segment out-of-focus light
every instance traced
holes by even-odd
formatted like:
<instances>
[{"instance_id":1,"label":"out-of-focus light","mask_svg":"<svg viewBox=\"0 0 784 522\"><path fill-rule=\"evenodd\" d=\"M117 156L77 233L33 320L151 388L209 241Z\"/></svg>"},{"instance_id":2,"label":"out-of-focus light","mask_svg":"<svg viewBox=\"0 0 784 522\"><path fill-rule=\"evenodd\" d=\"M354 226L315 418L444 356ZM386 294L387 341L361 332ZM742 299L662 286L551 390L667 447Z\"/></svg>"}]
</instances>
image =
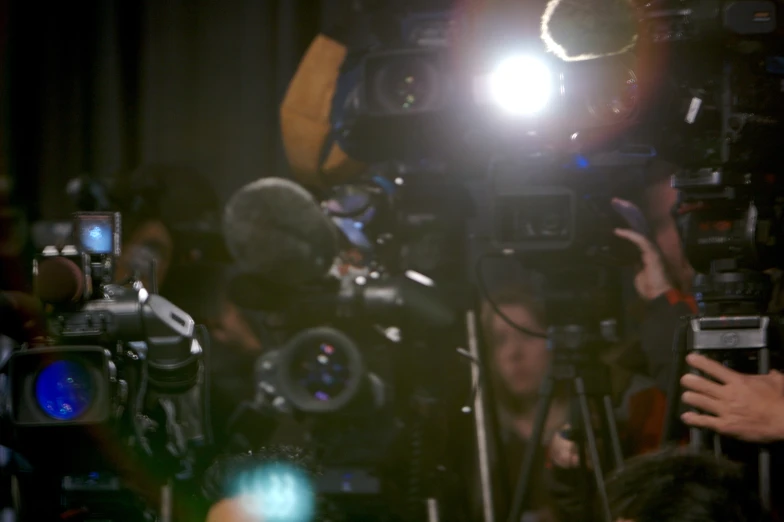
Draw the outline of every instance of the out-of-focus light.
<instances>
[{"instance_id":1,"label":"out-of-focus light","mask_svg":"<svg viewBox=\"0 0 784 522\"><path fill-rule=\"evenodd\" d=\"M586 169L590 167L590 163L588 159L581 155L579 155L575 157L575 166L580 169Z\"/></svg>"},{"instance_id":2,"label":"out-of-focus light","mask_svg":"<svg viewBox=\"0 0 784 522\"><path fill-rule=\"evenodd\" d=\"M552 86L551 73L544 63L530 56L512 56L501 62L491 74L489 80L490 94L495 104L504 110L515 115L532 115L542 110L547 104L552 94Z\"/></svg>"},{"instance_id":3,"label":"out-of-focus light","mask_svg":"<svg viewBox=\"0 0 784 522\"><path fill-rule=\"evenodd\" d=\"M88 370L80 363L68 360L59 360L48 365L38 375L35 385L35 394L39 407L51 418L63 421L72 421L77 419L89 409L93 402L93 392L92 379Z\"/></svg>"},{"instance_id":4,"label":"out-of-focus light","mask_svg":"<svg viewBox=\"0 0 784 522\"><path fill-rule=\"evenodd\" d=\"M312 484L302 471L282 463L275 463L263 469L256 470L239 477L236 493L248 515L269 522L310 522L315 514L315 497Z\"/></svg>"}]
</instances>

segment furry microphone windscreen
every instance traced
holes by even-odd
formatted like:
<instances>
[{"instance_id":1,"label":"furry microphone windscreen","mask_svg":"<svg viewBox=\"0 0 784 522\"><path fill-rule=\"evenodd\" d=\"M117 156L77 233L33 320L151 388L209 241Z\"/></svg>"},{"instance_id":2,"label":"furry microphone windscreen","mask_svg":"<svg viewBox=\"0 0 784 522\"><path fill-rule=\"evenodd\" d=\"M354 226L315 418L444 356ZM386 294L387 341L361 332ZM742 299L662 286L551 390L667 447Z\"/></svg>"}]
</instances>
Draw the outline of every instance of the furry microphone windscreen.
<instances>
[{"instance_id":1,"label":"furry microphone windscreen","mask_svg":"<svg viewBox=\"0 0 784 522\"><path fill-rule=\"evenodd\" d=\"M623 54L632 51L637 41L637 11L631 0L549 0L542 18L541 36L549 51L564 61L582 61Z\"/></svg>"},{"instance_id":2,"label":"furry microphone windscreen","mask_svg":"<svg viewBox=\"0 0 784 522\"><path fill-rule=\"evenodd\" d=\"M223 224L224 236L229 250L243 271L291 286L312 282L325 276L338 253L338 234L336 228L310 193L298 184L282 178L264 178L247 185L232 196L225 209Z\"/></svg>"}]
</instances>

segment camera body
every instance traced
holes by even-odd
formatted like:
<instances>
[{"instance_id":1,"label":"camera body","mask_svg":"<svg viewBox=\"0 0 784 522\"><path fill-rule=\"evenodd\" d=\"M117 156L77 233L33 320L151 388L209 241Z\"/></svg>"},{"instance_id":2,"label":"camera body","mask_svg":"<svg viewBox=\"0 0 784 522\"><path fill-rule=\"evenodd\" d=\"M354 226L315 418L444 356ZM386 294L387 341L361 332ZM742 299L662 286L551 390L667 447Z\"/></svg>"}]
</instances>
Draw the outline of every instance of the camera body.
<instances>
[{"instance_id":1,"label":"camera body","mask_svg":"<svg viewBox=\"0 0 784 522\"><path fill-rule=\"evenodd\" d=\"M75 214L73 230L77 245L47 248L34 262L35 290L47 306L47 337L25 346L10 357L8 364L8 393L3 402L4 442L26 457L35 468L71 476L114 468L119 465L96 449L96 433L111 434L142 456L169 463L169 471L187 456L191 443L204 443L204 413L199 385L202 381L202 349L193 319L161 296L152 295L137 281L128 286L113 283L114 265L120 252L120 214L98 212ZM169 436L159 428L168 422L180 423L184 439L165 444ZM184 427L180 418L184 414L198 420ZM64 443L70 451L61 451Z\"/></svg>"},{"instance_id":2,"label":"camera body","mask_svg":"<svg viewBox=\"0 0 784 522\"><path fill-rule=\"evenodd\" d=\"M698 274L694 282L696 298L704 312L714 314L731 311L753 313L764 313L774 291L769 272L782 267L784 233L781 214L784 191L780 178L773 174L764 175L747 173L740 175L720 169L703 169L696 172L685 171L673 177L673 187L680 191L679 204L675 207L677 224L686 256Z\"/></svg>"},{"instance_id":3,"label":"camera body","mask_svg":"<svg viewBox=\"0 0 784 522\"><path fill-rule=\"evenodd\" d=\"M305 428L313 451L324 469L323 475L317 479L317 487L347 514L358 514L383 510L390 514L390 520L405 520L411 509L421 510L420 500L406 498L413 490L398 487L418 478L421 454L411 452L423 444L417 426L430 422L425 412L443 398L427 389L444 383L432 379L434 369L424 370L429 364L443 368L445 356L433 352L444 340L445 327L450 333L455 318L452 305L443 301L426 276L411 273L395 276L371 270L356 270L324 287L303 289L282 306L280 312L286 319L284 331L285 340L278 349L266 352L256 362L256 394L253 409L269 418L285 414L294 418Z\"/></svg>"},{"instance_id":4,"label":"camera body","mask_svg":"<svg viewBox=\"0 0 784 522\"><path fill-rule=\"evenodd\" d=\"M648 45L667 47L672 58L665 81L646 121L650 128L658 128L661 134L654 139L661 154L682 169L672 179L672 186L679 191L679 202L674 211L686 256L698 274L695 280L695 297L705 313L716 315L732 310L753 314L764 313L772 292L772 284L766 271L780 267L782 234L781 207L784 190L779 173L784 165L778 146L779 137L784 129L784 99L780 87L784 74L784 47L775 3L770 1L716 1L703 2L667 2L646 4L642 36Z\"/></svg>"}]
</instances>

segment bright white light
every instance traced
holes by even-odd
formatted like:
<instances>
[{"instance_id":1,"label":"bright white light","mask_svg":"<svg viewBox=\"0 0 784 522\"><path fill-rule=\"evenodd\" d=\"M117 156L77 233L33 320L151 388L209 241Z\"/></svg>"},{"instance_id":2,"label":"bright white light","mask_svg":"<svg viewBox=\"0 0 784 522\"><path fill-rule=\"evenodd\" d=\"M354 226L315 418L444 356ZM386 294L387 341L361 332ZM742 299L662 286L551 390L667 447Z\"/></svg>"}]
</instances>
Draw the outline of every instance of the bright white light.
<instances>
[{"instance_id":1,"label":"bright white light","mask_svg":"<svg viewBox=\"0 0 784 522\"><path fill-rule=\"evenodd\" d=\"M494 102L501 108L514 115L531 115L542 110L547 104L552 93L551 78L550 72L545 64L531 57L525 56L513 56L502 61L491 74L489 80L490 93Z\"/></svg>"}]
</instances>

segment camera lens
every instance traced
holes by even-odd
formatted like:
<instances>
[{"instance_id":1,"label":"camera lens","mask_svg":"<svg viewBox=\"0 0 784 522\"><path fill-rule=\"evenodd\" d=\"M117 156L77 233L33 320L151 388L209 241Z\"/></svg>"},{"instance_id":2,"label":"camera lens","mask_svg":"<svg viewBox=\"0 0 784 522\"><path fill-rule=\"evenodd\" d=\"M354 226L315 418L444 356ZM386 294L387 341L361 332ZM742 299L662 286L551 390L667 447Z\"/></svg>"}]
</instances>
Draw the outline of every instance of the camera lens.
<instances>
[{"instance_id":1,"label":"camera lens","mask_svg":"<svg viewBox=\"0 0 784 522\"><path fill-rule=\"evenodd\" d=\"M418 57L406 57L408 58L393 60L382 67L375 76L374 82L374 93L379 105L385 110L392 113L402 113L425 110L429 108L437 101L438 91L438 72L433 63Z\"/></svg>"},{"instance_id":2,"label":"camera lens","mask_svg":"<svg viewBox=\"0 0 784 522\"><path fill-rule=\"evenodd\" d=\"M321 401L330 401L345 391L347 384L351 377L348 358L344 352L327 343L321 344L308 349L303 349L293 361L291 374L294 381L310 394L311 398Z\"/></svg>"},{"instance_id":3,"label":"camera lens","mask_svg":"<svg viewBox=\"0 0 784 522\"><path fill-rule=\"evenodd\" d=\"M297 410L310 413L334 413L348 406L356 397L366 377L366 371L361 353L352 339L340 331L329 327L319 327L304 330L293 336L272 363L278 383L279 393Z\"/></svg>"},{"instance_id":4,"label":"camera lens","mask_svg":"<svg viewBox=\"0 0 784 522\"><path fill-rule=\"evenodd\" d=\"M40 372L36 380L35 387L36 400L40 408L50 417L57 420L68 421L77 419L87 411L93 402L93 388L91 376L86 368L78 362L67 360L59 360L48 365Z\"/></svg>"}]
</instances>

